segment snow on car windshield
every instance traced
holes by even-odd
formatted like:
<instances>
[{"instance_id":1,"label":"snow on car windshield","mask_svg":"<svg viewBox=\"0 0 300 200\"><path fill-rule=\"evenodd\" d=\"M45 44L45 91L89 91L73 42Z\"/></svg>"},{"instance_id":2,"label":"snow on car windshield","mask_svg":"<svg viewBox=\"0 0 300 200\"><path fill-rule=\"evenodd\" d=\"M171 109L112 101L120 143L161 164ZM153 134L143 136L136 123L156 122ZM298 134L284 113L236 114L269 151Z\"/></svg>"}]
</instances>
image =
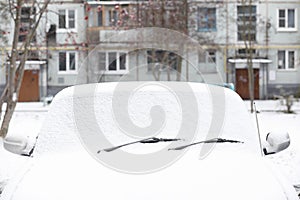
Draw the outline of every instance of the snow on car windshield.
<instances>
[{"instance_id":1,"label":"snow on car windshield","mask_svg":"<svg viewBox=\"0 0 300 200\"><path fill-rule=\"evenodd\" d=\"M192 95L180 88L181 83L173 82L168 82L167 86L173 88L171 93L167 87L162 87L156 83L149 82L145 82L142 88L139 88L127 99L128 107L122 108L123 104L119 101L113 102L116 88L122 83L106 83L77 86L66 89L59 94L55 99L50 109L48 118L41 131L36 147L36 154L42 154L52 152L58 152L78 150L78 147L82 147L82 142L89 142L89 151L97 152L102 148L106 148L137 140L139 133L138 131L151 126L154 120L150 117L158 117L161 124L156 124L160 130L154 130L156 135L149 134L148 137L153 136L168 138L177 138L179 132L183 130L184 139L191 137L185 144L192 141L199 141L212 138L216 136L245 142L242 148L259 154L259 147L256 130L247 112L244 104L238 95L232 91L221 87L197 83L188 83L193 94ZM168 144L165 143L160 146L143 145L143 148L139 148L139 154L144 154L154 150L156 151L163 146L167 148ZM89 141L93 137L97 138L99 134L103 134L109 142L110 145L102 146L99 140ZM124 100L123 97L128 98L125 87L117 94L117 99ZM115 119L123 115L128 115L131 122L126 120L126 124L116 121L125 118ZM220 92L224 92L224 99L217 101L212 97ZM197 107L183 107L182 103L194 104L190 97L195 97L194 102ZM134 145L124 149L129 152L136 153L135 148L139 145ZM126 132L133 125L137 126L130 133ZM178 95L186 100L186 102L180 102ZM183 108L193 109L194 111L190 112ZM184 122L183 116L189 120ZM123 83L127 87L129 83ZM117 117L115 111L119 112ZM186 129L182 129L183 124ZM144 134L141 130L140 134ZM188 134L195 134L191 136Z\"/></svg>"}]
</instances>

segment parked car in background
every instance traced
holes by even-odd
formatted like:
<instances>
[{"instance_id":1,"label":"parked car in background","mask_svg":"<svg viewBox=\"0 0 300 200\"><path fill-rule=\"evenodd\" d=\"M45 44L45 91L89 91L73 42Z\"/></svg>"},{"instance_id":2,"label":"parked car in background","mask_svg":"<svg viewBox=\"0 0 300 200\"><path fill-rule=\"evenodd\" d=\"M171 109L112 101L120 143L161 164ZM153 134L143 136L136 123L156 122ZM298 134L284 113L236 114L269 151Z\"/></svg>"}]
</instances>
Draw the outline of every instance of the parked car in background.
<instances>
[{"instance_id":1,"label":"parked car in background","mask_svg":"<svg viewBox=\"0 0 300 200\"><path fill-rule=\"evenodd\" d=\"M137 83L133 82L122 82L118 83L105 83L73 86L62 91L54 98L44 125L41 130L31 157L26 166L7 183L1 195L0 200L19 200L106 199L231 199L280 200L287 199L294 200L298 199L294 188L276 168L272 163L265 159L256 128L251 119L241 98L233 91L227 88L199 83L165 82L158 83L152 82ZM143 130L155 131L147 136ZM285 148L272 148L273 153ZM276 144L280 145L281 141L276 140ZM106 143L96 138L103 138ZM160 125L156 130L156 124Z\"/></svg>"}]
</instances>

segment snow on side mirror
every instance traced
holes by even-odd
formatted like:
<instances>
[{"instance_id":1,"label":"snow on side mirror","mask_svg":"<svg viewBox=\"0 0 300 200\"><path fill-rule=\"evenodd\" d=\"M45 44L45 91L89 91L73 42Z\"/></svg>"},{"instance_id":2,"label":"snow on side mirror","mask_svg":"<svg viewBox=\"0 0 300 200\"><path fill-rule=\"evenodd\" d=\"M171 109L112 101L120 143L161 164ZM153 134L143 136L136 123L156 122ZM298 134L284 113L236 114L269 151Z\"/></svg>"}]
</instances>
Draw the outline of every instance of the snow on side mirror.
<instances>
[{"instance_id":1,"label":"snow on side mirror","mask_svg":"<svg viewBox=\"0 0 300 200\"><path fill-rule=\"evenodd\" d=\"M284 150L289 147L290 143L290 137L288 133L286 132L271 132L266 135L266 143L267 143L265 147L264 148L264 154L267 155L277 153L283 150Z\"/></svg>"},{"instance_id":2,"label":"snow on side mirror","mask_svg":"<svg viewBox=\"0 0 300 200\"><path fill-rule=\"evenodd\" d=\"M3 145L6 150L12 153L25 156L30 156L32 152L34 147L35 141L31 141L30 138L26 138L19 136L7 136L3 141Z\"/></svg>"}]
</instances>

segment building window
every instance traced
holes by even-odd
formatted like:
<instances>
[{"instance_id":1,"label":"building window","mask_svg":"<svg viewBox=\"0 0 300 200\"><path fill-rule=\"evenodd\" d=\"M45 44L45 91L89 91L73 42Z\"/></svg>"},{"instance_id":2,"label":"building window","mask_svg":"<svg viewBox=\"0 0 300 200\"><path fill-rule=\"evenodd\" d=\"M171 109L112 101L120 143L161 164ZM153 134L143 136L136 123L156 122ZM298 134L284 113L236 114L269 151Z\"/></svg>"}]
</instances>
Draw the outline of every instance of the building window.
<instances>
[{"instance_id":1,"label":"building window","mask_svg":"<svg viewBox=\"0 0 300 200\"><path fill-rule=\"evenodd\" d=\"M122 4L122 6L102 5L91 5L90 9L88 9L88 23L89 27L107 27L124 26L128 24L129 16L128 9L129 5L127 4Z\"/></svg>"},{"instance_id":2,"label":"building window","mask_svg":"<svg viewBox=\"0 0 300 200\"><path fill-rule=\"evenodd\" d=\"M89 23L89 27L95 27L99 26L99 27L103 26L103 15L102 6L92 6L90 10L88 11L89 13L88 21Z\"/></svg>"},{"instance_id":3,"label":"building window","mask_svg":"<svg viewBox=\"0 0 300 200\"><path fill-rule=\"evenodd\" d=\"M278 12L278 29L281 30L295 30L296 28L296 9L279 9Z\"/></svg>"},{"instance_id":4,"label":"building window","mask_svg":"<svg viewBox=\"0 0 300 200\"><path fill-rule=\"evenodd\" d=\"M118 11L114 9L110 9L112 10L109 10L109 22L110 24L108 25L112 26L116 26L119 18L118 15Z\"/></svg>"},{"instance_id":5,"label":"building window","mask_svg":"<svg viewBox=\"0 0 300 200\"><path fill-rule=\"evenodd\" d=\"M237 9L237 19L238 41L255 41L256 39L256 6L238 6Z\"/></svg>"},{"instance_id":6,"label":"building window","mask_svg":"<svg viewBox=\"0 0 300 200\"><path fill-rule=\"evenodd\" d=\"M201 32L212 31L216 31L216 8L204 8L198 7L198 15L197 22L198 26L197 30Z\"/></svg>"},{"instance_id":7,"label":"building window","mask_svg":"<svg viewBox=\"0 0 300 200\"><path fill-rule=\"evenodd\" d=\"M97 25L99 26L103 26L103 14L102 10L101 10L97 12Z\"/></svg>"},{"instance_id":8,"label":"building window","mask_svg":"<svg viewBox=\"0 0 300 200\"><path fill-rule=\"evenodd\" d=\"M118 24L119 18L119 10L115 9L115 7L109 6L103 6L103 9L101 6L101 10L97 9L95 14L95 12L91 13L93 14L91 15L95 15L95 19L94 16L93 16L91 20L95 21L94 22L93 24L99 27L106 26L108 27L115 26Z\"/></svg>"},{"instance_id":9,"label":"building window","mask_svg":"<svg viewBox=\"0 0 300 200\"><path fill-rule=\"evenodd\" d=\"M148 52L147 50L147 55L148 71L157 70L163 71L170 70L177 70L178 63L179 59L179 56L176 54L172 52L160 50L149 50Z\"/></svg>"},{"instance_id":10,"label":"building window","mask_svg":"<svg viewBox=\"0 0 300 200\"><path fill-rule=\"evenodd\" d=\"M100 72L110 73L114 74L113 73L121 74L119 73L126 73L128 70L128 61L127 54L124 52L99 52L98 55L98 68Z\"/></svg>"},{"instance_id":11,"label":"building window","mask_svg":"<svg viewBox=\"0 0 300 200\"><path fill-rule=\"evenodd\" d=\"M59 72L62 72L73 73L77 71L77 56L76 52L59 52Z\"/></svg>"},{"instance_id":12,"label":"building window","mask_svg":"<svg viewBox=\"0 0 300 200\"><path fill-rule=\"evenodd\" d=\"M257 53L256 49L248 48L250 49L242 48L241 49L237 49L236 53L236 57L238 58L247 59L245 58L250 58L251 55L252 57L257 55Z\"/></svg>"},{"instance_id":13,"label":"building window","mask_svg":"<svg viewBox=\"0 0 300 200\"><path fill-rule=\"evenodd\" d=\"M116 71L117 69L117 53L115 52L109 52L108 55L108 71Z\"/></svg>"},{"instance_id":14,"label":"building window","mask_svg":"<svg viewBox=\"0 0 300 200\"><path fill-rule=\"evenodd\" d=\"M75 10L60 10L58 11L59 15L59 29L75 29L76 27L76 21L75 14Z\"/></svg>"},{"instance_id":15,"label":"building window","mask_svg":"<svg viewBox=\"0 0 300 200\"><path fill-rule=\"evenodd\" d=\"M28 34L34 18L31 16L35 15L36 11L36 9L35 8L27 7L23 7L21 10L21 20L19 36L19 42L24 42L26 39L26 37ZM36 41L36 37L33 37L33 41L31 42L35 42Z\"/></svg>"},{"instance_id":16,"label":"building window","mask_svg":"<svg viewBox=\"0 0 300 200\"><path fill-rule=\"evenodd\" d=\"M278 69L295 69L295 51L280 50L279 52L278 50Z\"/></svg>"},{"instance_id":17,"label":"building window","mask_svg":"<svg viewBox=\"0 0 300 200\"><path fill-rule=\"evenodd\" d=\"M210 50L212 49L208 50L204 52L199 53L198 57L199 61L199 63L215 63L216 61L216 50Z\"/></svg>"},{"instance_id":18,"label":"building window","mask_svg":"<svg viewBox=\"0 0 300 200\"><path fill-rule=\"evenodd\" d=\"M208 50L207 52L208 56L207 60L208 59L207 61L210 63L215 63L216 61L216 51L214 50Z\"/></svg>"}]
</instances>

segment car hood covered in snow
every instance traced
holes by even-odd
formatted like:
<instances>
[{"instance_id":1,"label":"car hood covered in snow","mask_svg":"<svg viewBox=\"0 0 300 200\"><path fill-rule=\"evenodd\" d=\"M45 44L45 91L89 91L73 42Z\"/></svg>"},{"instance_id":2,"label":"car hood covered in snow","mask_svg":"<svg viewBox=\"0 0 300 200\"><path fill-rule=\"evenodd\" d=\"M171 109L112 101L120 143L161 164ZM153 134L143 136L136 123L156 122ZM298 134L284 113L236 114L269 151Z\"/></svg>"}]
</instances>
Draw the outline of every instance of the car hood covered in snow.
<instances>
[{"instance_id":1,"label":"car hood covered in snow","mask_svg":"<svg viewBox=\"0 0 300 200\"><path fill-rule=\"evenodd\" d=\"M238 95L232 91L221 87L195 83L188 83L195 95L197 106L195 110L200 114L195 120L199 124L193 138L194 142L200 141L214 137L220 137L240 141L244 143L229 143L213 144L212 148L204 154L205 148L211 144L195 145L180 151L184 152L171 162L158 168L134 172L120 167L112 166L100 158L116 156L119 152L102 152L97 155L97 151L111 146L101 146L101 142L85 140L98 132L99 127L112 146L123 144L137 140L122 133L122 128L113 123L115 119L112 100L117 83L105 83L71 87L61 92L54 100L49 111L49 115L42 129L31 161L20 174L10 181L3 192L1 198L16 200L42 200L79 199L202 199L273 199L297 199L295 192L274 167L261 157L260 145L255 128L242 101ZM142 126L147 126L152 120L146 117L151 113L150 108L158 104L162 105L167 120L157 137L172 138L176 137L176 131L180 126L181 116L185 116L181 100L172 97L174 94L152 85L148 85L128 98L128 112L133 122ZM171 157L179 151L168 151L168 144L160 143L156 144L134 144L121 149L127 153L141 156L162 151L153 158L153 162ZM124 166L132 166L139 169L143 161L120 158L120 164ZM168 83L170 88L178 88L175 94L186 96L185 91L181 91L178 83ZM176 147L193 141L172 142ZM220 101L215 100L216 93ZM210 133L218 129L218 133ZM94 113L91 117L90 108ZM186 139L184 133L181 139ZM123 95L119 92L118 97Z\"/></svg>"},{"instance_id":2,"label":"car hood covered in snow","mask_svg":"<svg viewBox=\"0 0 300 200\"><path fill-rule=\"evenodd\" d=\"M72 156L68 155L54 155L45 157L30 168L19 181L16 188L8 188L3 194L4 200L6 195L10 194L12 196L6 199L21 200L38 200L89 199L179 199L234 199L238 200L242 199L261 200L298 199L295 195L292 187L287 187L288 185L268 164L261 160L249 155L232 155L229 157L221 153L217 156L212 154L207 158L203 160L199 160L195 155L191 157L187 155L170 167L154 173L140 175L136 175L121 173L110 169L102 165L87 155L73 154Z\"/></svg>"}]
</instances>

